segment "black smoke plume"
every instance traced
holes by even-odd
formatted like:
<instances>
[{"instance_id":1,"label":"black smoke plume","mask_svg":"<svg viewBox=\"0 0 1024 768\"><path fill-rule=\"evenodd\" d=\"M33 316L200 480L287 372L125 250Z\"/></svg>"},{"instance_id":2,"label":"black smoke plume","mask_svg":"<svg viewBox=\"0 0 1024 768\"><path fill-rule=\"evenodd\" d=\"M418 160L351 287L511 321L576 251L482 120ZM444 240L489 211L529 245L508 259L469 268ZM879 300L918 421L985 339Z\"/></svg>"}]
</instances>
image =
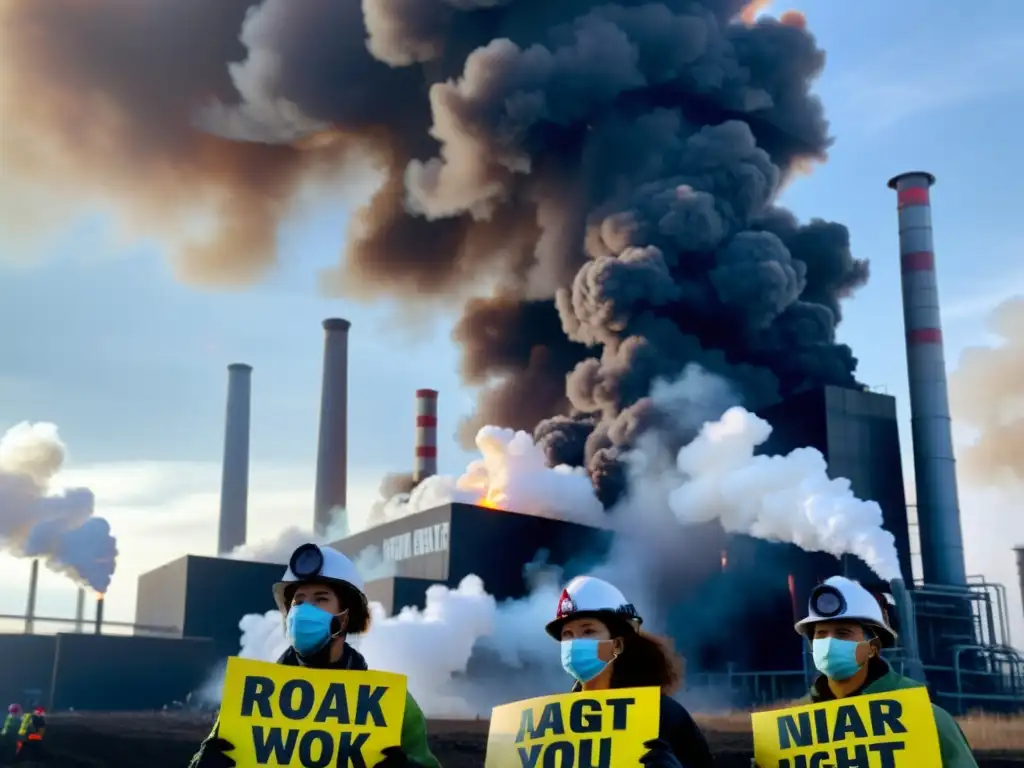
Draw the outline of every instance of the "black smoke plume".
<instances>
[{"instance_id":1,"label":"black smoke plume","mask_svg":"<svg viewBox=\"0 0 1024 768\"><path fill-rule=\"evenodd\" d=\"M835 337L840 301L867 279L867 264L852 257L845 226L816 220L803 225L774 204L781 184L809 163L824 160L830 141L821 103L810 91L825 59L799 13L753 20L753 4L739 0L361 0L0 0L6 40L0 70L9 177L117 202L129 219L174 243L179 275L201 283L257 280L275 260L274 233L301 183L333 181L354 155L372 156L385 181L352 226L339 269L345 291L365 297L464 296L480 286L456 328L466 382L481 387L478 411L465 432L484 422L536 430L552 462L587 463L603 500L615 500L623 479L617 456L639 431L660 419L646 398L654 379L678 375L689 362L730 379L752 408L816 383L853 384L856 359ZM197 210L213 220L212 231L200 234L186 225Z\"/></svg>"}]
</instances>

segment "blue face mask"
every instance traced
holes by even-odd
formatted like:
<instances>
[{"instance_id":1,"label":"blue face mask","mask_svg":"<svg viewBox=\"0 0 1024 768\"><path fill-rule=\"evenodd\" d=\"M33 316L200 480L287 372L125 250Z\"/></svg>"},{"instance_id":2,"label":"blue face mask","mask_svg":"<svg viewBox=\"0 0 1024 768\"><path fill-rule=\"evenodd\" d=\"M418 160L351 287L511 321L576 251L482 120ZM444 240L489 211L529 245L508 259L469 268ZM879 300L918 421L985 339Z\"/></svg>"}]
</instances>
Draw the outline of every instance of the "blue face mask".
<instances>
[{"instance_id":1,"label":"blue face mask","mask_svg":"<svg viewBox=\"0 0 1024 768\"><path fill-rule=\"evenodd\" d=\"M812 643L812 654L815 667L823 674L830 679L840 681L846 680L854 676L860 668L856 658L857 648L860 642L830 638L815 638Z\"/></svg>"},{"instance_id":2,"label":"blue face mask","mask_svg":"<svg viewBox=\"0 0 1024 768\"><path fill-rule=\"evenodd\" d=\"M330 640L332 635L332 622L335 616L309 603L303 603L291 606L286 619L286 629L287 637L298 654L302 656L311 655L324 648Z\"/></svg>"},{"instance_id":3,"label":"blue face mask","mask_svg":"<svg viewBox=\"0 0 1024 768\"><path fill-rule=\"evenodd\" d=\"M599 641L595 639L580 638L561 641L561 654L562 664L565 671L582 684L593 680L607 667L608 663L600 659L598 653Z\"/></svg>"}]
</instances>

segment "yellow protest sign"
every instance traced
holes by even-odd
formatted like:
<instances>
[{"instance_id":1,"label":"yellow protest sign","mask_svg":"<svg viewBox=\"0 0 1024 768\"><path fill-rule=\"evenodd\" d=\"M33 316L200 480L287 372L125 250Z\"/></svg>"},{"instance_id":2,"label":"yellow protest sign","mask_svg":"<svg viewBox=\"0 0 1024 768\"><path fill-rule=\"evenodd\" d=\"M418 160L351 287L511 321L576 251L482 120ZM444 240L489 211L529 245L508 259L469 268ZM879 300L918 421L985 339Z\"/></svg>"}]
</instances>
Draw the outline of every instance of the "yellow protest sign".
<instances>
[{"instance_id":1,"label":"yellow protest sign","mask_svg":"<svg viewBox=\"0 0 1024 768\"><path fill-rule=\"evenodd\" d=\"M830 768L835 765L862 768L922 768L942 765L936 725L927 689L922 687L877 694L856 696L835 701L752 714L755 760L760 768Z\"/></svg>"},{"instance_id":2,"label":"yellow protest sign","mask_svg":"<svg viewBox=\"0 0 1024 768\"><path fill-rule=\"evenodd\" d=\"M276 664L232 657L228 661L219 722L219 736L235 745L231 755L239 766L290 766L308 768L325 768L329 766L360 768L375 765L382 757L382 749L400 744L406 699L406 678L402 675L373 671L326 670Z\"/></svg>"},{"instance_id":3,"label":"yellow protest sign","mask_svg":"<svg viewBox=\"0 0 1024 768\"><path fill-rule=\"evenodd\" d=\"M486 757L485 768L626 768L640 765L640 759L647 751L644 742L658 737L661 694L658 688L632 688L594 692L582 692L536 698L499 706L492 711Z\"/></svg>"}]
</instances>

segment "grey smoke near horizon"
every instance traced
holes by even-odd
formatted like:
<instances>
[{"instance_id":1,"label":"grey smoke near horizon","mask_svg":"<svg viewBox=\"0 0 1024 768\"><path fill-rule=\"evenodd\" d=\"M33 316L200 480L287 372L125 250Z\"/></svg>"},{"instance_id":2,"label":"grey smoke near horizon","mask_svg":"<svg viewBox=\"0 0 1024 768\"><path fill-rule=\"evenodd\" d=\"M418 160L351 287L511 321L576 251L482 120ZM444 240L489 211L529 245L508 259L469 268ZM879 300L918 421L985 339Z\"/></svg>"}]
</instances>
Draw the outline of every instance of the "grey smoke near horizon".
<instances>
[{"instance_id":1,"label":"grey smoke near horizon","mask_svg":"<svg viewBox=\"0 0 1024 768\"><path fill-rule=\"evenodd\" d=\"M126 217L172 242L178 273L190 281L218 284L258 280L275 264L275 232L298 188L309 180L343 184L347 159L369 154L382 174L383 184L356 218L332 283L361 298L396 297L408 302L472 295L478 285L496 286L493 295L471 297L453 334L463 351L462 378L479 392L477 410L460 432L467 444L484 423L535 431L551 462L584 465L605 505L621 497L626 477L620 457L646 426L664 418L648 397L653 381L677 376L691 363L729 380L749 408L759 407L810 385L855 383L856 358L836 337L841 301L867 280L867 263L853 257L844 225L818 220L802 224L775 203L780 187L795 171L825 158L831 140L821 104L811 89L826 59L799 14L752 20L757 4L735 0L563 0L364 0L361 4L328 0L153 0L126 13L123 0L0 2L10 44L0 56L0 105L13 117L7 134L27 151L13 154L11 177L113 197ZM213 224L201 239L183 224L200 207ZM68 114L88 114L97 130L85 131Z\"/></svg>"},{"instance_id":2,"label":"grey smoke near horizon","mask_svg":"<svg viewBox=\"0 0 1024 768\"><path fill-rule=\"evenodd\" d=\"M995 346L969 346L962 351L957 367L949 377L951 408L955 419L978 433L972 443L957 445L957 467L974 484L1002 485L1009 477L1019 482L1024 481L1024 326L1024 296L1016 296L1006 300L993 309L988 319L988 328L999 340Z\"/></svg>"},{"instance_id":3,"label":"grey smoke near horizon","mask_svg":"<svg viewBox=\"0 0 1024 768\"><path fill-rule=\"evenodd\" d=\"M8 430L0 438L0 549L19 557L42 559L50 570L66 575L78 584L104 594L108 589L116 566L117 546L107 520L95 515L95 497L88 488L74 488L53 494L51 484L65 462L66 450L54 424L22 422Z\"/></svg>"}]
</instances>

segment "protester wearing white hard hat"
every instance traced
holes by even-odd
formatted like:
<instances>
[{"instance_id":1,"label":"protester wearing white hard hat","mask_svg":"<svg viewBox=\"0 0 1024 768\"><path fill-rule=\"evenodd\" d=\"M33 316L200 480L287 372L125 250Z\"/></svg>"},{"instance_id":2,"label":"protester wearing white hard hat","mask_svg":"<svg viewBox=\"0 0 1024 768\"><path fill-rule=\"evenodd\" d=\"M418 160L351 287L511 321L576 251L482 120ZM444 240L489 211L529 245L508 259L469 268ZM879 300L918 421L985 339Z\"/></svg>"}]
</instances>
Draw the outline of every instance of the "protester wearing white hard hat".
<instances>
[{"instance_id":1,"label":"protester wearing white hard hat","mask_svg":"<svg viewBox=\"0 0 1024 768\"><path fill-rule=\"evenodd\" d=\"M274 601L281 612L290 646L277 661L283 665L335 670L367 670L367 664L362 655L345 641L347 636L364 633L370 626L370 613L362 579L354 563L342 553L330 547L305 543L296 549L282 578L273 588ZM441 768L427 744L426 723L423 713L411 695L407 694L402 730L401 746L384 750L385 758L374 768ZM217 724L190 764L190 768L233 768L236 762L227 754L234 746L217 735Z\"/></svg>"},{"instance_id":2,"label":"protester wearing white hard hat","mask_svg":"<svg viewBox=\"0 0 1024 768\"><path fill-rule=\"evenodd\" d=\"M883 597L877 597L859 584L841 576L833 576L811 591L808 616L795 624L795 630L810 641L815 666L821 674L814 682L809 697L813 703L916 687L922 684L895 673L881 656L882 650L896 645L897 635L890 623L888 607ZM978 768L962 730L945 710L933 705L943 761L941 768Z\"/></svg>"},{"instance_id":3,"label":"protester wearing white hard hat","mask_svg":"<svg viewBox=\"0 0 1024 768\"><path fill-rule=\"evenodd\" d=\"M685 708L669 696L680 684L682 662L665 640L641 631L642 618L615 585L594 577L577 577L567 585L559 598L554 619L545 626L548 634L560 641L563 667L575 680L573 690L587 691L637 687L658 687L662 693L659 739L644 744L649 750L642 763L648 768L712 768L714 761L705 738Z\"/></svg>"}]
</instances>

